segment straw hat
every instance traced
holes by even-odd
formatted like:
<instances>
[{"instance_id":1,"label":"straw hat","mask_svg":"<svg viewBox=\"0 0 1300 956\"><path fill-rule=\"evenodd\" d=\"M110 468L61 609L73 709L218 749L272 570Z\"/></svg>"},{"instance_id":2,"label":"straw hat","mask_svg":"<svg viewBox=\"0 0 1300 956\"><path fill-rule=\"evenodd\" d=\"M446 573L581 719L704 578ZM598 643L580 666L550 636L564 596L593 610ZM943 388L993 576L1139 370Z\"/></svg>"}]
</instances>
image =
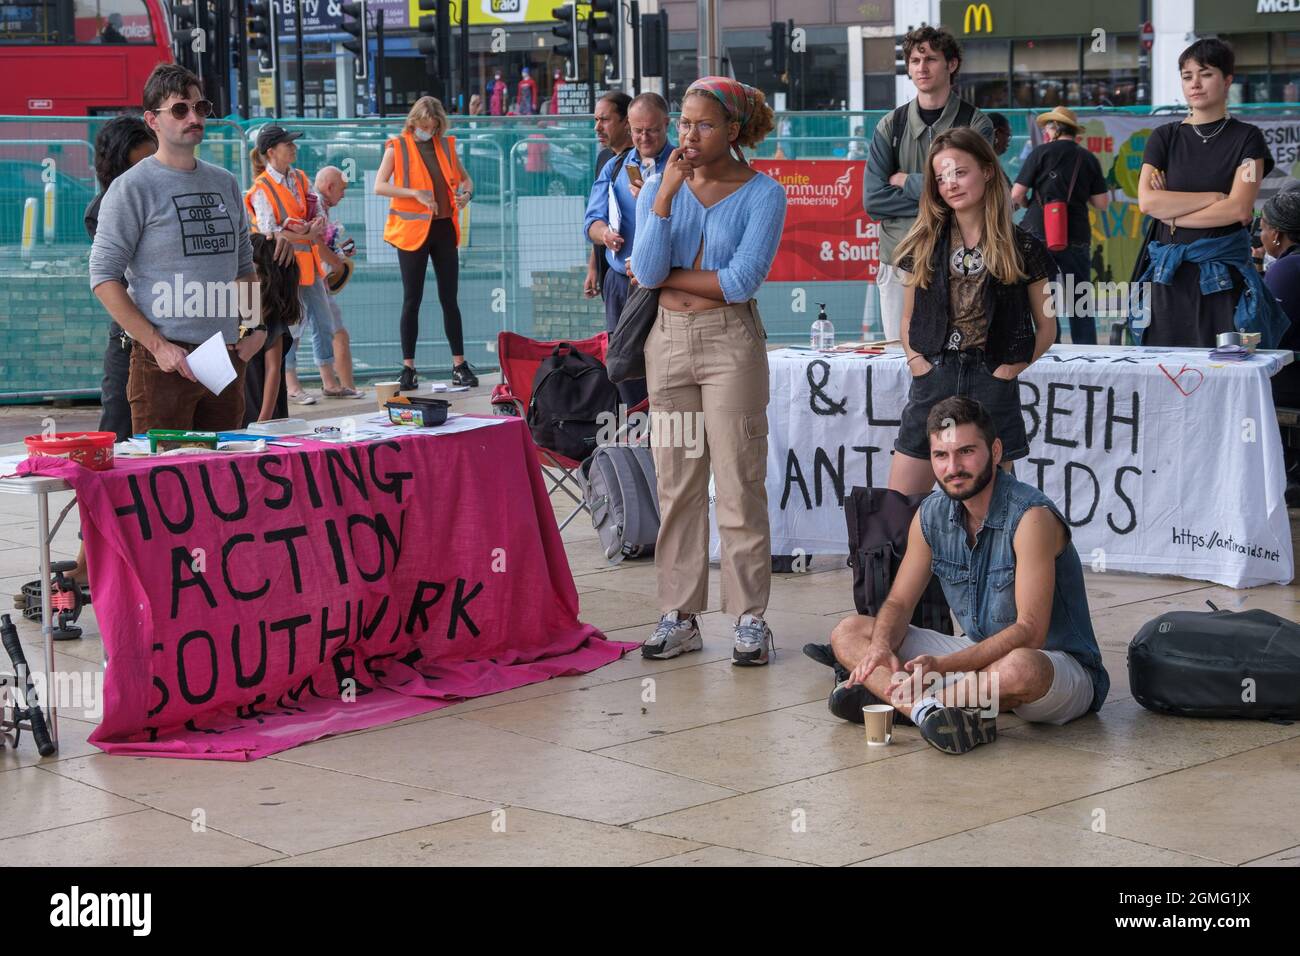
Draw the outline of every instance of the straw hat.
<instances>
[{"instance_id":1,"label":"straw hat","mask_svg":"<svg viewBox=\"0 0 1300 956\"><path fill-rule=\"evenodd\" d=\"M1048 122L1055 122L1064 126L1068 126L1076 131L1080 131L1084 128L1072 110L1066 107L1057 107L1050 111L1036 116L1037 125L1042 129Z\"/></svg>"},{"instance_id":2,"label":"straw hat","mask_svg":"<svg viewBox=\"0 0 1300 956\"><path fill-rule=\"evenodd\" d=\"M354 270L354 264L351 259L343 258L341 268L333 269L326 278L327 291L332 295L337 295L351 278Z\"/></svg>"}]
</instances>

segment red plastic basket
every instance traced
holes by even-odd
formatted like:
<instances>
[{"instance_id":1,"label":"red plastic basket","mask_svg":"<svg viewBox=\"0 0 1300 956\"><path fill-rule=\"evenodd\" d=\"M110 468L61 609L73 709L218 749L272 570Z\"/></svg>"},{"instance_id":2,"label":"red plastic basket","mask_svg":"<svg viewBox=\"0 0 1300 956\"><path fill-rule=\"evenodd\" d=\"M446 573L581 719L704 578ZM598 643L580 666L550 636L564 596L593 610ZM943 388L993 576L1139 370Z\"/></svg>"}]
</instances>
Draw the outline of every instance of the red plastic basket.
<instances>
[{"instance_id":1,"label":"red plastic basket","mask_svg":"<svg viewBox=\"0 0 1300 956\"><path fill-rule=\"evenodd\" d=\"M103 471L113 468L115 434L108 432L77 433L27 436L25 442L29 455L67 458L92 470Z\"/></svg>"}]
</instances>

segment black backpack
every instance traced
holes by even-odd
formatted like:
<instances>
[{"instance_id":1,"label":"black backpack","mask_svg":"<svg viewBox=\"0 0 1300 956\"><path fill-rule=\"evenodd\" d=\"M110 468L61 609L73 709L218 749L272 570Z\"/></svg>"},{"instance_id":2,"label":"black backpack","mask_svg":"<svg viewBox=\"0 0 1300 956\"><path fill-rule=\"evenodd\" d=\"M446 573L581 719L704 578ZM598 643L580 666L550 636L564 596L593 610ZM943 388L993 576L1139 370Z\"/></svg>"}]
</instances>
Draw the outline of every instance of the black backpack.
<instances>
[{"instance_id":1,"label":"black backpack","mask_svg":"<svg viewBox=\"0 0 1300 956\"><path fill-rule=\"evenodd\" d=\"M562 342L556 345L550 357L542 361L535 376L526 421L538 446L580 462L595 450L602 415L616 416L619 404L619 393L609 379L604 364L598 359L579 350L568 343Z\"/></svg>"},{"instance_id":2,"label":"black backpack","mask_svg":"<svg viewBox=\"0 0 1300 956\"><path fill-rule=\"evenodd\" d=\"M1300 720L1300 625L1259 608L1237 613L1218 609L1211 612L1169 611L1144 624L1128 646L1129 679L1132 696L1144 707L1155 712L1187 717L1236 718L1268 720Z\"/></svg>"},{"instance_id":3,"label":"black backpack","mask_svg":"<svg viewBox=\"0 0 1300 956\"><path fill-rule=\"evenodd\" d=\"M877 616L888 594L905 552L911 522L926 494L906 496L895 490L855 487L844 500L844 510L848 529L849 563L853 570L853 591L856 610L861 614ZM955 633L951 613L938 578L932 577L910 621L915 626L948 634Z\"/></svg>"},{"instance_id":4,"label":"black backpack","mask_svg":"<svg viewBox=\"0 0 1300 956\"><path fill-rule=\"evenodd\" d=\"M927 495L905 496L895 490L854 487L843 503L848 533L849 565L853 570L853 597L858 614L878 616L902 561L913 516ZM933 576L913 614L910 624L947 634L954 634L952 617L939 580ZM830 644L808 643L803 648L803 654L834 669L836 683L847 680L850 672L838 660ZM774 572L778 558L774 556Z\"/></svg>"}]
</instances>

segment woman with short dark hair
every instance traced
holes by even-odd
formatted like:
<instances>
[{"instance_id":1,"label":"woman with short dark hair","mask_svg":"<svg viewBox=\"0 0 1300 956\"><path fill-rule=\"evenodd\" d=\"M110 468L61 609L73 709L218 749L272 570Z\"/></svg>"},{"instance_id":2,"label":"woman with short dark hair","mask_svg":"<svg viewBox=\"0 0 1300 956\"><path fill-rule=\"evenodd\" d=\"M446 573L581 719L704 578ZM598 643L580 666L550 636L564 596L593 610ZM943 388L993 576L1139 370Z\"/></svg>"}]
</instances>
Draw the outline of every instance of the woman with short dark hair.
<instances>
[{"instance_id":1,"label":"woman with short dark hair","mask_svg":"<svg viewBox=\"0 0 1300 956\"><path fill-rule=\"evenodd\" d=\"M1235 66L1232 48L1222 40L1207 38L1190 45L1179 58L1182 88L1190 109L1184 120L1158 127L1147 141L1139 183L1140 210L1159 221L1148 247L1151 262L1139 282L1150 282L1150 299L1133 322L1134 331L1144 345L1214 347L1219 333L1241 330L1262 332L1261 346L1274 349L1289 322L1251 265L1249 226L1261 181L1275 165L1260 129L1227 113L1227 100Z\"/></svg>"}]
</instances>

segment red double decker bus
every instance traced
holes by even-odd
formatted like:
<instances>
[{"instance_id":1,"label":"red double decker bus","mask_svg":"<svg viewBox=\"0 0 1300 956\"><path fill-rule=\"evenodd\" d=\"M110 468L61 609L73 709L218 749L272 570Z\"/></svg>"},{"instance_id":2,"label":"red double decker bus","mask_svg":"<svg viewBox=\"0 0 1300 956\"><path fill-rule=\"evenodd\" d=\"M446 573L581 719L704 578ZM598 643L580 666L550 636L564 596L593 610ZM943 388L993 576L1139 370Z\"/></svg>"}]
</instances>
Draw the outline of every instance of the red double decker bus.
<instances>
[{"instance_id":1,"label":"red double decker bus","mask_svg":"<svg viewBox=\"0 0 1300 956\"><path fill-rule=\"evenodd\" d=\"M174 61L167 11L162 0L0 0L0 115L36 115L59 116L109 115L128 109L138 110L144 82L157 63Z\"/></svg>"}]
</instances>

